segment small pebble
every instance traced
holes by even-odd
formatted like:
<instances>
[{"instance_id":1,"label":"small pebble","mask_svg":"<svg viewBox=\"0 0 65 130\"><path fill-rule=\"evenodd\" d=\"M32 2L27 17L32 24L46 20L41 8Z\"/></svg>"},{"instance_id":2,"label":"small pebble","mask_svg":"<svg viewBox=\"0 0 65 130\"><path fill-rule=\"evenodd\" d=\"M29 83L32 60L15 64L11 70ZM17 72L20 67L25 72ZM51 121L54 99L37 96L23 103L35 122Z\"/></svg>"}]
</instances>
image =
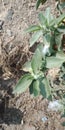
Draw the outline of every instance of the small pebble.
<instances>
[{"instance_id":1,"label":"small pebble","mask_svg":"<svg viewBox=\"0 0 65 130\"><path fill-rule=\"evenodd\" d=\"M12 33L11 30L7 29L6 31L8 36L11 37L12 37Z\"/></svg>"},{"instance_id":2,"label":"small pebble","mask_svg":"<svg viewBox=\"0 0 65 130\"><path fill-rule=\"evenodd\" d=\"M9 9L6 17L7 20L12 20L12 17L14 13L13 9L11 9L13 8Z\"/></svg>"},{"instance_id":3,"label":"small pebble","mask_svg":"<svg viewBox=\"0 0 65 130\"><path fill-rule=\"evenodd\" d=\"M58 101L60 100L55 100L57 101L50 101L48 106L48 110L57 111L55 112L59 111L63 111L63 105Z\"/></svg>"},{"instance_id":4,"label":"small pebble","mask_svg":"<svg viewBox=\"0 0 65 130\"><path fill-rule=\"evenodd\" d=\"M3 28L4 21L2 20L0 20L0 30L4 29Z\"/></svg>"},{"instance_id":5,"label":"small pebble","mask_svg":"<svg viewBox=\"0 0 65 130\"><path fill-rule=\"evenodd\" d=\"M46 117L43 117L42 120L44 123L48 120Z\"/></svg>"}]
</instances>

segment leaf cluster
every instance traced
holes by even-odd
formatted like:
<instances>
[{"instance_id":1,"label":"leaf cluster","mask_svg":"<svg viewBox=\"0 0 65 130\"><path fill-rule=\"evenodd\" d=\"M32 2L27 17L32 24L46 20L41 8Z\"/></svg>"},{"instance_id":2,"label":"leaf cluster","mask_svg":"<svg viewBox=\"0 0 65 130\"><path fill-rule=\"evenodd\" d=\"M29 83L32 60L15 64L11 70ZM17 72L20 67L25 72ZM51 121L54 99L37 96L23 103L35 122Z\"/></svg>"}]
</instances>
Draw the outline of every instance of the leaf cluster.
<instances>
[{"instance_id":1,"label":"leaf cluster","mask_svg":"<svg viewBox=\"0 0 65 130\"><path fill-rule=\"evenodd\" d=\"M62 48L62 40L63 36L65 33L65 23L64 25L63 21L65 18L65 14L61 14L58 18L52 16L50 8L47 8L44 14L41 12L38 17L39 17L39 25L33 25L28 28L25 32L27 33L34 32L34 33L30 41L30 47L32 47L35 43L35 42L39 40L40 36L41 37L43 42L38 45L36 50L32 58L32 60L27 62L23 67L23 69L26 73L25 75L21 77L21 78L18 82L15 88L14 89L13 93L17 93L18 94L26 91L29 86L29 88L30 94L34 94L32 95L37 96L41 94L42 94L44 98L47 98L51 100L53 95L49 80L47 74L48 70L52 68L58 67L58 68L62 67L62 66L65 61L65 55ZM45 2L44 0L43 2ZM37 6L38 8L38 5Z\"/></svg>"}]
</instances>

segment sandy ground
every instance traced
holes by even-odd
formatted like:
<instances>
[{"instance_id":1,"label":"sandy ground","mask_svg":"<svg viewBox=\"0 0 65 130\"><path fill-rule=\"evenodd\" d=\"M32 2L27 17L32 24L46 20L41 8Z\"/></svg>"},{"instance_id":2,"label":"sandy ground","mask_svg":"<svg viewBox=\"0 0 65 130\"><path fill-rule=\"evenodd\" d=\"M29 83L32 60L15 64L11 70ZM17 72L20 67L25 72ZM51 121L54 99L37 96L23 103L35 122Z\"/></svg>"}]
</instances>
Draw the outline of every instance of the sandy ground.
<instances>
[{"instance_id":1,"label":"sandy ground","mask_svg":"<svg viewBox=\"0 0 65 130\"><path fill-rule=\"evenodd\" d=\"M60 113L56 112L52 112L47 110L48 106L48 102L45 98L45 101L42 96L35 98L34 98L30 96L28 91L18 96L16 96L12 95L12 89L10 88L14 87L19 78L23 73L20 69L21 69L23 64L30 58L32 52L30 51L29 50L29 42L31 35L32 34L24 34L24 31L29 25L38 23L38 15L39 11L43 11L47 8L46 7L50 6L53 14L55 14L56 9L55 8L55 2L51 0L48 0L44 6L41 5L37 12L35 7L36 1L34 0L0 0L0 130L65 130L65 129L61 124L62 120L64 120L65 119L61 119ZM47 120L46 121L42 121L42 117L43 119L45 116Z\"/></svg>"}]
</instances>

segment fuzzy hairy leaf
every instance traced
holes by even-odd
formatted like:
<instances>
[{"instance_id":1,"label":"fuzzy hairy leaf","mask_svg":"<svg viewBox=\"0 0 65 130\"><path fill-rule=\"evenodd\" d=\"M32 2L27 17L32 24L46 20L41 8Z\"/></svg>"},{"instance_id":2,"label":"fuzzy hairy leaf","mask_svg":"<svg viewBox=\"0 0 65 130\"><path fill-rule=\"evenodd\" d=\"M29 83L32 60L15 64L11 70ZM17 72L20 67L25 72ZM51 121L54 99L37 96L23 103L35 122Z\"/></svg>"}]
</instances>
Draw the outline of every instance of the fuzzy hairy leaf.
<instances>
[{"instance_id":1,"label":"fuzzy hairy leaf","mask_svg":"<svg viewBox=\"0 0 65 130\"><path fill-rule=\"evenodd\" d=\"M34 25L30 26L27 30L26 28L25 33L35 32L36 31L41 30L41 27L37 25Z\"/></svg>"},{"instance_id":2,"label":"fuzzy hairy leaf","mask_svg":"<svg viewBox=\"0 0 65 130\"><path fill-rule=\"evenodd\" d=\"M49 33L47 33L43 38L44 44L47 45L45 44L50 45L51 38L51 34Z\"/></svg>"},{"instance_id":3,"label":"fuzzy hairy leaf","mask_svg":"<svg viewBox=\"0 0 65 130\"><path fill-rule=\"evenodd\" d=\"M40 38L41 34L42 36L43 34L42 30L39 31L33 34L32 38L30 40L30 47L32 47L36 41Z\"/></svg>"},{"instance_id":4,"label":"fuzzy hairy leaf","mask_svg":"<svg viewBox=\"0 0 65 130\"><path fill-rule=\"evenodd\" d=\"M46 93L45 86L42 80L40 80L40 92L43 97L46 98Z\"/></svg>"},{"instance_id":5,"label":"fuzzy hairy leaf","mask_svg":"<svg viewBox=\"0 0 65 130\"><path fill-rule=\"evenodd\" d=\"M46 27L47 21L47 20L43 14L44 13L39 13L39 20L42 26L42 27Z\"/></svg>"},{"instance_id":6,"label":"fuzzy hairy leaf","mask_svg":"<svg viewBox=\"0 0 65 130\"><path fill-rule=\"evenodd\" d=\"M33 80L33 81L30 86L29 88L30 94L34 94L32 95L36 96L40 95L40 91L39 84L39 80Z\"/></svg>"},{"instance_id":7,"label":"fuzzy hairy leaf","mask_svg":"<svg viewBox=\"0 0 65 130\"><path fill-rule=\"evenodd\" d=\"M46 94L46 98L50 99L51 97L51 88L49 84L49 82L47 78L45 78L44 77L43 82L45 86Z\"/></svg>"},{"instance_id":8,"label":"fuzzy hairy leaf","mask_svg":"<svg viewBox=\"0 0 65 130\"><path fill-rule=\"evenodd\" d=\"M57 29L61 24L59 23L63 23L62 22L65 18L65 13L61 14L58 18L54 18L52 21L51 19L50 26L55 26Z\"/></svg>"},{"instance_id":9,"label":"fuzzy hairy leaf","mask_svg":"<svg viewBox=\"0 0 65 130\"><path fill-rule=\"evenodd\" d=\"M62 51L58 51L60 52L57 52L56 57L60 59L61 61L62 59L64 63L65 59L65 55Z\"/></svg>"},{"instance_id":10,"label":"fuzzy hairy leaf","mask_svg":"<svg viewBox=\"0 0 65 130\"><path fill-rule=\"evenodd\" d=\"M60 25L57 29L59 33L64 33L65 35L65 25Z\"/></svg>"},{"instance_id":11,"label":"fuzzy hairy leaf","mask_svg":"<svg viewBox=\"0 0 65 130\"><path fill-rule=\"evenodd\" d=\"M62 122L61 124L64 128L65 126L65 122Z\"/></svg>"},{"instance_id":12,"label":"fuzzy hairy leaf","mask_svg":"<svg viewBox=\"0 0 65 130\"><path fill-rule=\"evenodd\" d=\"M60 51L62 40L62 34L59 33L58 35L55 35L55 42L58 46L58 50Z\"/></svg>"},{"instance_id":13,"label":"fuzzy hairy leaf","mask_svg":"<svg viewBox=\"0 0 65 130\"><path fill-rule=\"evenodd\" d=\"M65 60L64 58L61 59L60 57L56 57L52 56L53 57L47 57L46 60L46 67L48 68L61 67L62 64Z\"/></svg>"},{"instance_id":14,"label":"fuzzy hairy leaf","mask_svg":"<svg viewBox=\"0 0 65 130\"><path fill-rule=\"evenodd\" d=\"M50 7L48 7L45 12L45 16L47 20L48 26L50 23L52 19L53 21L53 18L51 14L51 10Z\"/></svg>"},{"instance_id":15,"label":"fuzzy hairy leaf","mask_svg":"<svg viewBox=\"0 0 65 130\"><path fill-rule=\"evenodd\" d=\"M37 0L36 7L37 10L41 2L41 0Z\"/></svg>"},{"instance_id":16,"label":"fuzzy hairy leaf","mask_svg":"<svg viewBox=\"0 0 65 130\"><path fill-rule=\"evenodd\" d=\"M42 78L44 79L40 80L40 91L44 98L49 98L47 99L51 98L51 90L48 79L46 78Z\"/></svg>"},{"instance_id":17,"label":"fuzzy hairy leaf","mask_svg":"<svg viewBox=\"0 0 65 130\"><path fill-rule=\"evenodd\" d=\"M35 80L33 83L33 90L34 96L36 96L40 95L40 91L39 84L39 80Z\"/></svg>"},{"instance_id":18,"label":"fuzzy hairy leaf","mask_svg":"<svg viewBox=\"0 0 65 130\"><path fill-rule=\"evenodd\" d=\"M39 49L38 48L35 52L35 54L33 56L31 63L32 69L34 73L36 73L40 70L42 62L42 57L41 53Z\"/></svg>"},{"instance_id":19,"label":"fuzzy hairy leaf","mask_svg":"<svg viewBox=\"0 0 65 130\"><path fill-rule=\"evenodd\" d=\"M22 70L26 72L31 72L32 70L31 66L31 62L29 61L27 62L23 65L23 66Z\"/></svg>"},{"instance_id":20,"label":"fuzzy hairy leaf","mask_svg":"<svg viewBox=\"0 0 65 130\"><path fill-rule=\"evenodd\" d=\"M41 2L43 4L48 0L37 0L36 7L37 10Z\"/></svg>"},{"instance_id":21,"label":"fuzzy hairy leaf","mask_svg":"<svg viewBox=\"0 0 65 130\"><path fill-rule=\"evenodd\" d=\"M26 90L32 82L33 81L33 77L29 74L25 74L18 82L16 86L13 91L14 95L15 93L18 94L25 92Z\"/></svg>"},{"instance_id":22,"label":"fuzzy hairy leaf","mask_svg":"<svg viewBox=\"0 0 65 130\"><path fill-rule=\"evenodd\" d=\"M29 87L29 90L30 94L33 94L33 86L34 80L33 80Z\"/></svg>"},{"instance_id":23,"label":"fuzzy hairy leaf","mask_svg":"<svg viewBox=\"0 0 65 130\"><path fill-rule=\"evenodd\" d=\"M65 13L61 14L57 19L56 17L55 24L58 25L62 22L65 17Z\"/></svg>"}]
</instances>

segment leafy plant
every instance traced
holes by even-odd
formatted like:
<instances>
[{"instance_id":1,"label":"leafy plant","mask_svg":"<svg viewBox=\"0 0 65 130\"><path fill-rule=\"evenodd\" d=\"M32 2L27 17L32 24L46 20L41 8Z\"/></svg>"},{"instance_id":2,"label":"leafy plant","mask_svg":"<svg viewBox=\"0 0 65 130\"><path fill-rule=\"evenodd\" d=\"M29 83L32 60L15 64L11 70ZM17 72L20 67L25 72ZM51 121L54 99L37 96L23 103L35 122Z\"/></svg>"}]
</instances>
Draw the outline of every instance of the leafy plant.
<instances>
[{"instance_id":1,"label":"leafy plant","mask_svg":"<svg viewBox=\"0 0 65 130\"><path fill-rule=\"evenodd\" d=\"M60 12L62 14L63 13L63 9L65 9L65 0L55 0L57 3L57 8ZM44 4L47 0L37 0L36 5L36 9L39 9L37 8L41 5L39 4Z\"/></svg>"},{"instance_id":2,"label":"leafy plant","mask_svg":"<svg viewBox=\"0 0 65 130\"><path fill-rule=\"evenodd\" d=\"M41 12L39 15L39 25L35 25L31 26L27 29L26 28L26 33L34 32L34 33L30 41L30 47L32 47L35 43L35 42L39 40L40 37L42 37L43 42L38 45L36 50L32 58L32 60L27 62L23 67L23 69L26 73L19 81L15 88L14 89L13 93L21 93L26 91L29 86L30 95L31 94L33 94L35 96L42 94L44 98L50 99L51 100L53 96L54 90L55 92L54 88L51 88L48 75L48 70L54 68L58 67L58 68L62 67L62 66L65 61L65 55L62 48L62 40L63 36L65 33L65 24L62 22L65 18L65 14L61 14L58 18L53 17L51 14L50 8L47 8L44 14Z\"/></svg>"},{"instance_id":3,"label":"leafy plant","mask_svg":"<svg viewBox=\"0 0 65 130\"><path fill-rule=\"evenodd\" d=\"M65 25L63 24L62 23L63 19L65 18L65 14L60 15L58 18L55 18L51 15L50 8L47 8L45 13L44 16L42 12L41 14L40 12L39 17L40 24L38 25L31 26L25 31L27 32L31 33L29 32L34 32L34 33L30 41L30 47L33 46L36 41L41 37L42 37L43 41L44 44L47 45L52 46L56 43L57 46L58 44L58 48L56 49L60 49L59 46L60 48L61 41L63 34L64 32L65 34L65 30L63 29L65 29Z\"/></svg>"},{"instance_id":4,"label":"leafy plant","mask_svg":"<svg viewBox=\"0 0 65 130\"><path fill-rule=\"evenodd\" d=\"M36 7L37 10L38 8L41 3L43 4L48 0L37 0Z\"/></svg>"},{"instance_id":5,"label":"leafy plant","mask_svg":"<svg viewBox=\"0 0 65 130\"><path fill-rule=\"evenodd\" d=\"M47 88L48 86L48 81L46 77L42 72L41 70L42 68L42 56L40 51L37 47L37 50L36 50L34 55L33 56L32 60L29 62L28 62L24 65L23 70L25 70L25 71L29 73L27 74L25 74L19 81L14 90L14 93L20 93L24 92L29 86L30 93L33 94L35 95L33 96L36 96L42 94L45 98L49 98L51 96L51 92L49 88L49 92ZM45 91L42 91L43 90Z\"/></svg>"},{"instance_id":6,"label":"leafy plant","mask_svg":"<svg viewBox=\"0 0 65 130\"><path fill-rule=\"evenodd\" d=\"M64 11L62 10L65 10L65 0L60 0L62 1L59 0L58 5L57 3L57 8L60 12L61 15Z\"/></svg>"}]
</instances>

